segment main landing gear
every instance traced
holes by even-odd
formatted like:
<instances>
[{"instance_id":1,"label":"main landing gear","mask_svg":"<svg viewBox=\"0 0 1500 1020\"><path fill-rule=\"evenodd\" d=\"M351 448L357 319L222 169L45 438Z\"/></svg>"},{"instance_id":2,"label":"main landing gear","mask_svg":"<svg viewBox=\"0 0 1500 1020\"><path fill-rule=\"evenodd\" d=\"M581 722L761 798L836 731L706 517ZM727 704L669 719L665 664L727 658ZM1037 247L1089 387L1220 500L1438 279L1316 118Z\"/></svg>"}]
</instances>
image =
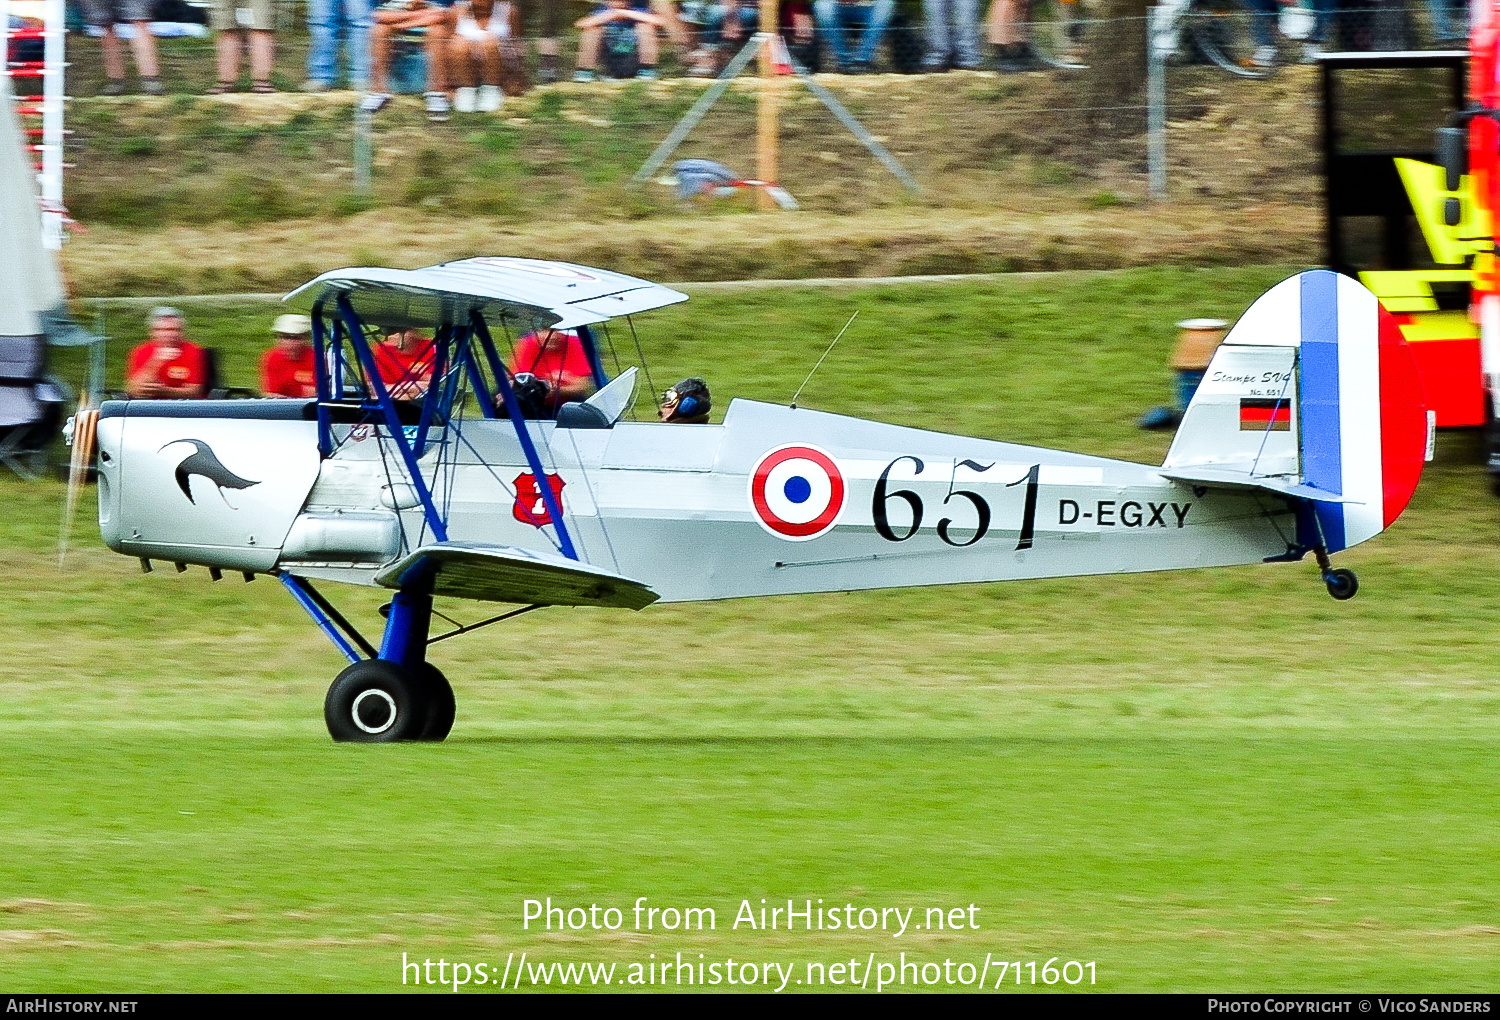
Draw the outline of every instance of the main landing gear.
<instances>
[{"instance_id":1,"label":"main landing gear","mask_svg":"<svg viewBox=\"0 0 1500 1020\"><path fill-rule=\"evenodd\" d=\"M380 649L376 648L305 579L282 573L278 577L352 663L332 683L325 698L324 715L328 730L334 741L376 743L403 741L443 741L449 734L455 721L455 697L447 678L426 659L432 613L429 578L417 576L414 586L397 592L382 613L387 619Z\"/></svg>"},{"instance_id":2,"label":"main landing gear","mask_svg":"<svg viewBox=\"0 0 1500 1020\"><path fill-rule=\"evenodd\" d=\"M442 673L425 659L432 613L432 596L424 589L404 589L396 593L386 611L386 627L378 654L350 665L334 680L325 699L325 721L333 740L354 742L441 741L449 734L455 719L455 700L451 686Z\"/></svg>"},{"instance_id":3,"label":"main landing gear","mask_svg":"<svg viewBox=\"0 0 1500 1020\"><path fill-rule=\"evenodd\" d=\"M377 743L404 741L443 741L449 734L455 722L455 692L442 672L425 660L428 644L507 620L542 607L538 602L471 625L459 626L432 639L428 638L432 615L431 576L413 572L412 587L397 592L381 612L387 620L380 648L376 649L308 580L285 573L275 575L351 662L332 683L325 698L324 713L328 730L334 741Z\"/></svg>"}]
</instances>

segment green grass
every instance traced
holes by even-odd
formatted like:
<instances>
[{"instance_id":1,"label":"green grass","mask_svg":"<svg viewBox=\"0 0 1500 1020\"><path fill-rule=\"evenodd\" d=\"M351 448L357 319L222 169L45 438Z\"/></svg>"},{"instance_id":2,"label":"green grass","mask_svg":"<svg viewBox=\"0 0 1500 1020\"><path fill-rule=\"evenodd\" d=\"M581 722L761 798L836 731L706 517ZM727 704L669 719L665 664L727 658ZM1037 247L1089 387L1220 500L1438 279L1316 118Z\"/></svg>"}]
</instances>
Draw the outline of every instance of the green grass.
<instances>
[{"instance_id":1,"label":"green grass","mask_svg":"<svg viewBox=\"0 0 1500 1020\"><path fill-rule=\"evenodd\" d=\"M742 601L619 612L553 609L437 646L432 655L458 690L459 722L445 745L333 746L318 713L339 658L273 580L210 582L204 572L140 574L134 561L109 554L81 521L66 571L55 568L60 487L1 480L0 551L10 589L0 651L0 982L24 990L395 990L403 957L504 966L507 960L644 963L671 958L791 963L880 962L1095 961L1099 990L1480 991L1497 985L1500 694L1492 665L1500 506L1486 490L1473 436L1445 433L1410 511L1383 537L1337 558L1361 573L1358 599L1331 602L1310 564ZM1236 314L1280 271L1260 269L861 289L713 292L639 323L658 389L689 372L707 375L721 410L732 394L786 401L856 306L862 313L801 397L809 406L1110 455L1159 459L1166 438L1133 429L1134 415L1166 395L1165 359L1177 317ZM978 930L891 933L731 929L741 900L912 908L977 906ZM549 897L567 907L653 905L714 907L713 932L523 930L522 901ZM272 309L193 310L189 322L247 382ZM331 591L361 621L375 621L376 592ZM473 622L487 607L448 601L443 612Z\"/></svg>"}]
</instances>

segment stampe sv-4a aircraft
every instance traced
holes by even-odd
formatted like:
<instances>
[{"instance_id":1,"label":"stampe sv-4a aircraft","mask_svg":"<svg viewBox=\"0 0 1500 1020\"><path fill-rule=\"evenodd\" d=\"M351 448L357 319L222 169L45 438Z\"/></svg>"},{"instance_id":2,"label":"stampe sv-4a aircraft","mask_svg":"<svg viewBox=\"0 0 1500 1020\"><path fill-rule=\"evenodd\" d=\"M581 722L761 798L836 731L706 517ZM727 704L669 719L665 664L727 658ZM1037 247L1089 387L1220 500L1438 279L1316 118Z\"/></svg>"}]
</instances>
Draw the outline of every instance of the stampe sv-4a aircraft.
<instances>
[{"instance_id":1,"label":"stampe sv-4a aircraft","mask_svg":"<svg viewBox=\"0 0 1500 1020\"><path fill-rule=\"evenodd\" d=\"M606 378L596 330L604 321L687 300L685 294L629 276L561 263L511 258L475 258L417 270L349 269L323 274L285 299L313 317L317 400L109 401L97 417L100 532L112 550L151 560L276 576L351 661L328 690L324 718L336 741L443 740L455 719L452 686L426 658L430 645L473 627L431 635L435 595L521 605L481 626L544 605L642 608L652 603L1301 560L1311 552L1333 597L1351 598L1358 582L1328 556L1379 534L1408 505L1433 439L1412 356L1391 319L1357 282L1319 270L1282 282L1248 309L1216 355L1160 468L867 421L818 411L735 399L718 425L627 422L637 370ZM526 420L498 339L546 326L577 331L598 386L586 401L562 405L555 420ZM376 367L377 334L413 327L434 330L432 383L419 402L393 400ZM326 580L392 590L379 647L363 636L315 587Z\"/></svg>"}]
</instances>

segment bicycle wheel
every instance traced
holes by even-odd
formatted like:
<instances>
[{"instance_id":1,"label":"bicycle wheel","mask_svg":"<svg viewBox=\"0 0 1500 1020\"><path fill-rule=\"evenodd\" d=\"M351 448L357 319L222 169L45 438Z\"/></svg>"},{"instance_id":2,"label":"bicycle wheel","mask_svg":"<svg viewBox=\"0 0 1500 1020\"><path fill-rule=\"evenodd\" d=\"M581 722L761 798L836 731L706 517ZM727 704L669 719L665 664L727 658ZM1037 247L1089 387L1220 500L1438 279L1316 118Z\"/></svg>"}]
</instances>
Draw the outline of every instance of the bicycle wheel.
<instances>
[{"instance_id":1,"label":"bicycle wheel","mask_svg":"<svg viewBox=\"0 0 1500 1020\"><path fill-rule=\"evenodd\" d=\"M1186 14L1186 28L1198 50L1223 69L1237 75L1254 78L1264 78L1275 70L1275 59L1257 61L1258 48L1252 29L1253 18L1265 18L1269 30L1271 19L1266 15L1252 12L1235 0L1208 0L1194 5Z\"/></svg>"},{"instance_id":2,"label":"bicycle wheel","mask_svg":"<svg viewBox=\"0 0 1500 1020\"><path fill-rule=\"evenodd\" d=\"M1029 40L1036 56L1045 63L1054 67L1069 69L1082 69L1088 66L1087 46L1089 32L1092 22L1091 4L1084 0L1031 0L1028 27Z\"/></svg>"}]
</instances>

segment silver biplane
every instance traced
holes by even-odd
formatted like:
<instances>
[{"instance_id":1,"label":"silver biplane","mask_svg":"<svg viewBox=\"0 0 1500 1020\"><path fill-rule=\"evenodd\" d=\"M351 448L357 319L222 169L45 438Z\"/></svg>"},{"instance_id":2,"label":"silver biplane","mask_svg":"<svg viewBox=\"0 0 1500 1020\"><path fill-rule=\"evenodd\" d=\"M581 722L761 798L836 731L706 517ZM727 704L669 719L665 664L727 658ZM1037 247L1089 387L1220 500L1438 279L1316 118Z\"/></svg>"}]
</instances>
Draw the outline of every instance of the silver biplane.
<instances>
[{"instance_id":1,"label":"silver biplane","mask_svg":"<svg viewBox=\"0 0 1500 1020\"><path fill-rule=\"evenodd\" d=\"M429 645L472 627L431 634L435 595L520 605L486 624L541 606L642 607L669 602L1288 561L1313 554L1335 599L1354 595L1355 575L1331 566L1328 555L1375 536L1403 510L1417 484L1432 436L1411 353L1373 296L1351 280L1318 270L1286 280L1253 304L1217 353L1163 465L1154 467L735 399L717 425L625 421L635 395L635 368L607 377L595 331L602 323L686 300L684 293L614 272L519 258L474 258L416 270L349 269L323 274L285 298L312 317L318 399L105 402L97 419L99 522L105 543L150 569L152 560L277 577L351 662L328 689L324 717L335 741L443 740L455 719L452 686L427 659ZM544 421L526 418L505 360L505 339L542 327L576 331L593 371L596 392ZM414 327L433 332L432 382L419 401L394 400L376 368L378 334ZM379 645L366 638L318 589L326 581L381 587L392 592Z\"/></svg>"}]
</instances>

